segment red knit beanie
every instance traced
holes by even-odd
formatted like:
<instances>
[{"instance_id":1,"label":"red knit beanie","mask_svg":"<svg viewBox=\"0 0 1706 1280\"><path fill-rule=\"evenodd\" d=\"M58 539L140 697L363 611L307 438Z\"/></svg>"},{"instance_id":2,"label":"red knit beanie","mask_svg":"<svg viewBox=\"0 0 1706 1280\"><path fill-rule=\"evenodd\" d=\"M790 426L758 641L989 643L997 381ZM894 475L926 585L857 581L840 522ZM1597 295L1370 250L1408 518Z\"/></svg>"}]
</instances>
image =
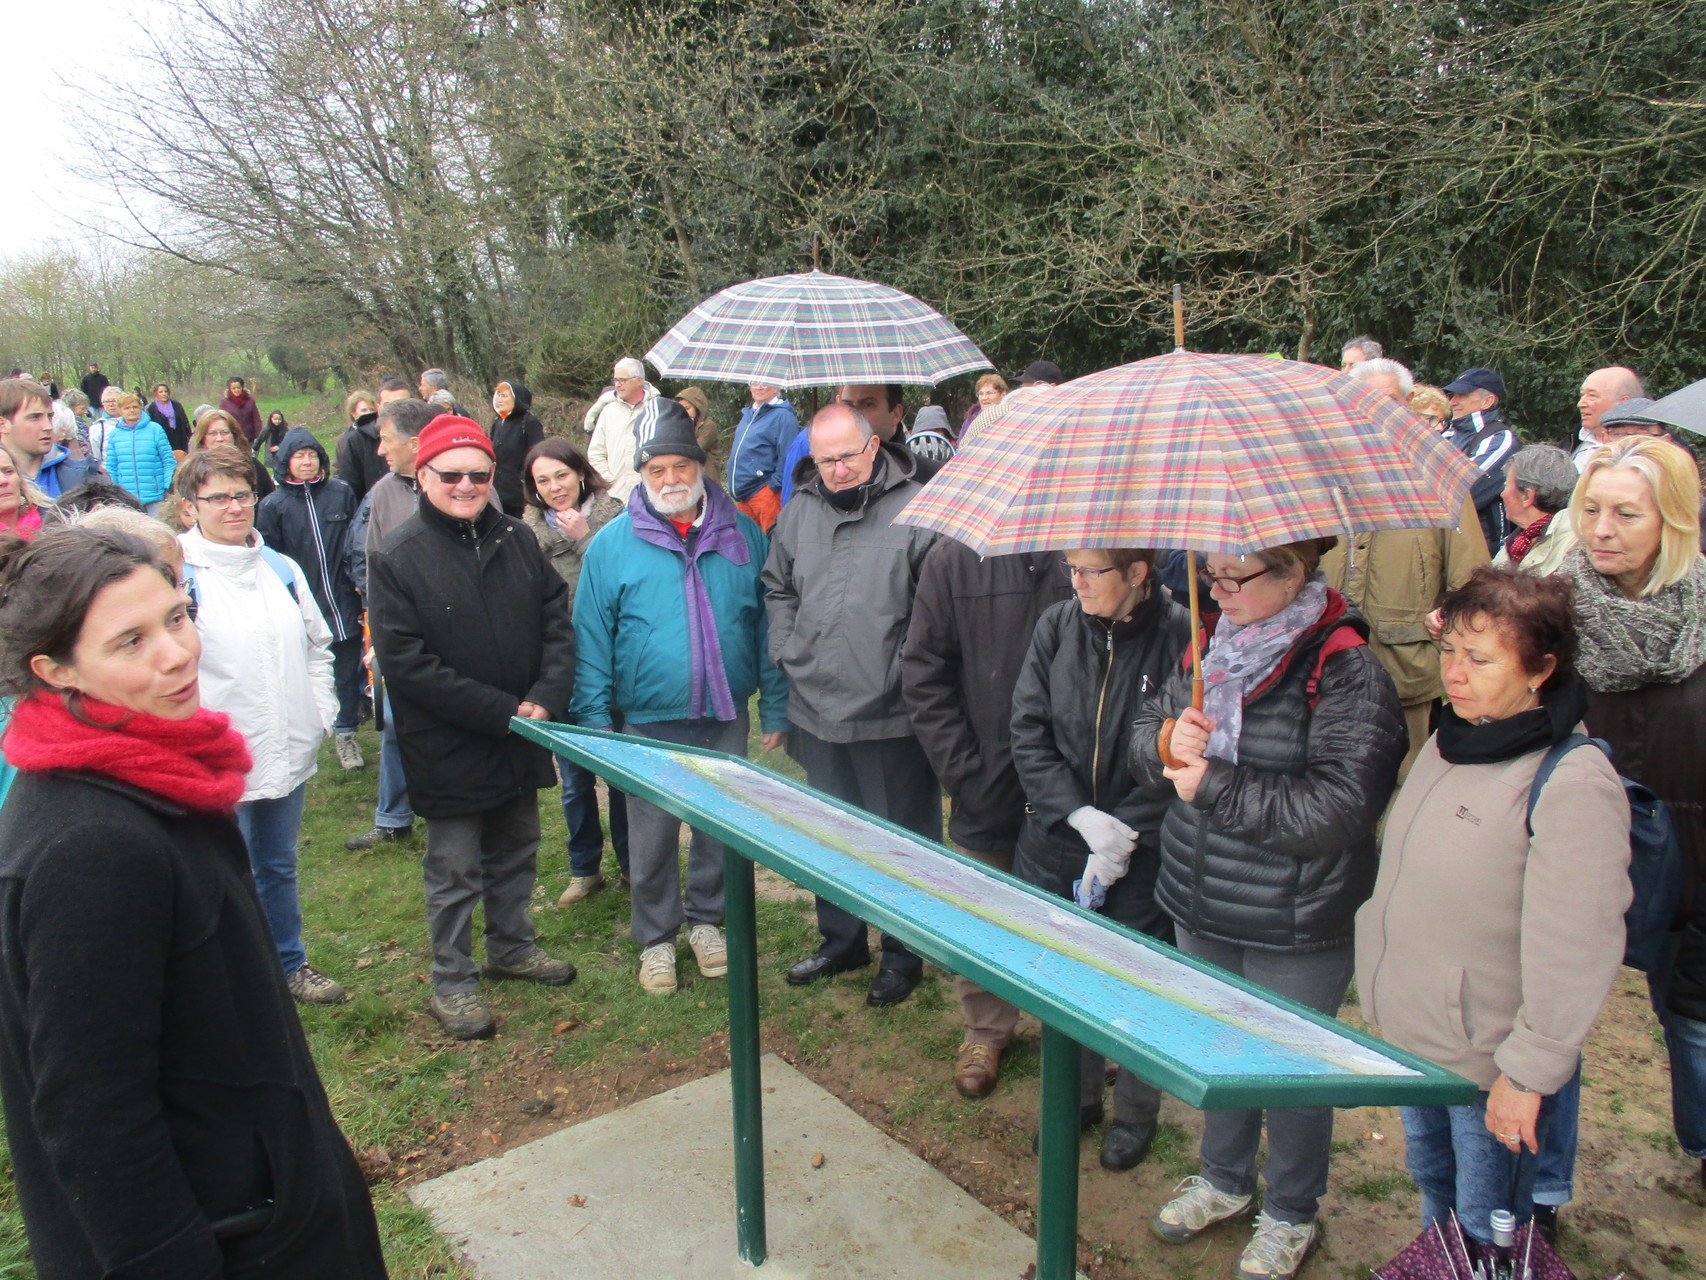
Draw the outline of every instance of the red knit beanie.
<instances>
[{"instance_id":1,"label":"red knit beanie","mask_svg":"<svg viewBox=\"0 0 1706 1280\"><path fill-rule=\"evenodd\" d=\"M423 467L439 454L461 447L477 448L495 461L495 451L487 434L476 422L465 417L443 414L431 420L419 434L419 448L415 461L416 468Z\"/></svg>"}]
</instances>

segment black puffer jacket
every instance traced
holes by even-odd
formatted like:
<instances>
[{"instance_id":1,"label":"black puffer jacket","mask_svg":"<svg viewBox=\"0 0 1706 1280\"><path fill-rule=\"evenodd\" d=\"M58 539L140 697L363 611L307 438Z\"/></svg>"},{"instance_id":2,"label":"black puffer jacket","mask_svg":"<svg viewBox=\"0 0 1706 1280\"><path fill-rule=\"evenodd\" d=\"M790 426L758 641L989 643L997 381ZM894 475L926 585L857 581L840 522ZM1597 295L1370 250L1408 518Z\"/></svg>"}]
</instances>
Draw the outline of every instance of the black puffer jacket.
<instances>
[{"instance_id":1,"label":"black puffer jacket","mask_svg":"<svg viewBox=\"0 0 1706 1280\"><path fill-rule=\"evenodd\" d=\"M382 1280L386 1273L371 1204L354 1156L336 1126L284 979L238 827L229 815L191 814L170 801L111 780L76 773L20 773L0 817L0 1080L17 1191L37 1271L44 1280L211 1280L240 1275L296 1280ZM264 1225L221 1243L212 1226L270 1201L275 1203Z\"/></svg>"},{"instance_id":2,"label":"black puffer jacket","mask_svg":"<svg viewBox=\"0 0 1706 1280\"><path fill-rule=\"evenodd\" d=\"M296 561L308 578L312 594L336 642L360 637L361 601L347 568L348 540L359 500L347 484L329 476L329 459L320 443L304 428L291 428L279 448L279 486L256 507L255 525L268 546ZM320 457L321 479L305 484L289 480L289 459L294 453L311 447Z\"/></svg>"},{"instance_id":3,"label":"black puffer jacket","mask_svg":"<svg viewBox=\"0 0 1706 1280\"><path fill-rule=\"evenodd\" d=\"M383 477L390 473L388 463L379 453L378 413L374 412L358 417L340 436L336 445L336 476L354 490L358 501Z\"/></svg>"},{"instance_id":4,"label":"black puffer jacket","mask_svg":"<svg viewBox=\"0 0 1706 1280\"><path fill-rule=\"evenodd\" d=\"M901 661L902 686L913 730L952 803L949 833L957 845L980 852L1010 851L1017 839L1025 803L1010 748L1013 692L1030 647L1036 623L1045 610L1072 595L1067 579L1057 568L1057 553L1038 552L980 558L965 543L942 537L924 557Z\"/></svg>"},{"instance_id":5,"label":"black puffer jacket","mask_svg":"<svg viewBox=\"0 0 1706 1280\"><path fill-rule=\"evenodd\" d=\"M1236 765L1213 758L1193 801L1171 800L1161 830L1162 864L1156 896L1181 929L1216 940L1265 950L1309 951L1350 943L1356 909L1370 896L1378 867L1374 828L1392 793L1409 742L1393 683L1366 644L1333 654L1325 663L1313 712L1309 690L1320 645L1343 624L1367 636L1367 623L1331 590L1326 613L1246 702ZM1130 768L1148 786L1165 786L1157 743L1162 722L1190 704L1191 674L1185 662L1140 713L1131 738Z\"/></svg>"},{"instance_id":6,"label":"black puffer jacket","mask_svg":"<svg viewBox=\"0 0 1706 1280\"><path fill-rule=\"evenodd\" d=\"M552 758L546 750L510 732L509 721L523 700L545 707L554 720L566 719L576 658L567 587L523 524L487 506L474 522L454 519L423 499L416 513L388 534L368 556L370 625L377 661L385 674L413 808L427 818L465 816L484 812L529 791L556 785Z\"/></svg>"},{"instance_id":7,"label":"black puffer jacket","mask_svg":"<svg viewBox=\"0 0 1706 1280\"><path fill-rule=\"evenodd\" d=\"M1134 721L1176 666L1189 640L1189 615L1157 590L1139 604L1130 620L1115 622L1085 614L1076 599L1055 604L1040 618L1013 696L1012 755L1034 824L1051 835L1082 844L1077 832L1065 823L1068 815L1086 804L1111 814L1142 834L1151 851L1172 791L1164 781L1139 782L1127 764Z\"/></svg>"},{"instance_id":8,"label":"black puffer jacket","mask_svg":"<svg viewBox=\"0 0 1706 1280\"><path fill-rule=\"evenodd\" d=\"M496 456L494 482L504 512L514 517L522 517L526 508L523 480L523 469L527 453L545 437L542 423L530 410L532 394L518 382L509 381L498 385L509 385L514 399L513 409L507 417L494 418L489 433Z\"/></svg>"}]
</instances>

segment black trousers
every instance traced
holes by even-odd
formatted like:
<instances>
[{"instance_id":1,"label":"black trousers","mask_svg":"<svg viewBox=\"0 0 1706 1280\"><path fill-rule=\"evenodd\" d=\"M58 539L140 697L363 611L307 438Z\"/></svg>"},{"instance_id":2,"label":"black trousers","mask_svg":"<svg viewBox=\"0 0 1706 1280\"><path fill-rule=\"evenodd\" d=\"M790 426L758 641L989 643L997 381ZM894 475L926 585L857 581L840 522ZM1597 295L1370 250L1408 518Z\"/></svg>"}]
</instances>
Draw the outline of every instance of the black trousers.
<instances>
[{"instance_id":1,"label":"black trousers","mask_svg":"<svg viewBox=\"0 0 1706 1280\"><path fill-rule=\"evenodd\" d=\"M796 727L790 732L789 753L805 770L808 783L814 788L933 841L942 840L942 809L939 785L919 744L911 737L844 743L828 743ZM818 953L843 961L868 957L867 924L838 906L819 897L816 904L821 941ZM884 934L880 967L917 975L922 969L922 960L897 939Z\"/></svg>"}]
</instances>

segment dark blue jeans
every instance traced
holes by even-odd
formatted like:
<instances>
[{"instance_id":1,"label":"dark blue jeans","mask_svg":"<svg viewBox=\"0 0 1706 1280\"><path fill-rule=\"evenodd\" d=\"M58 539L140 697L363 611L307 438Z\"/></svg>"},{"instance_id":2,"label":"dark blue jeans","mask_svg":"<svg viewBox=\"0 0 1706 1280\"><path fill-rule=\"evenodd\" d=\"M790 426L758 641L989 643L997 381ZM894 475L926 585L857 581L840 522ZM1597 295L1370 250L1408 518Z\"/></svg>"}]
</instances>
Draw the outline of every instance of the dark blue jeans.
<instances>
[{"instance_id":1,"label":"dark blue jeans","mask_svg":"<svg viewBox=\"0 0 1706 1280\"><path fill-rule=\"evenodd\" d=\"M1540 1158L1525 1149L1513 1153L1489 1132L1484 1119L1489 1094L1483 1090L1475 1103L1458 1106L1401 1107L1400 1113L1406 1136L1406 1164L1421 1194L1421 1222L1424 1229L1455 1211L1465 1235L1478 1244L1491 1245L1490 1213L1497 1209L1509 1209L1520 1223L1533 1217L1533 1187ZM1544 1098L1536 1124L1537 1145L1544 1153L1562 1092ZM1579 1087L1580 1065L1573 1082Z\"/></svg>"},{"instance_id":2,"label":"dark blue jeans","mask_svg":"<svg viewBox=\"0 0 1706 1280\"><path fill-rule=\"evenodd\" d=\"M557 762L562 785L561 798L567 832L567 843L571 877L598 875L603 860L604 831L600 818L595 775L566 756L558 755ZM623 875L630 873L626 795L611 786L608 790L610 839Z\"/></svg>"},{"instance_id":3,"label":"dark blue jeans","mask_svg":"<svg viewBox=\"0 0 1706 1280\"><path fill-rule=\"evenodd\" d=\"M298 889L297 866L298 839L304 805L306 783L284 797L239 803L235 814L247 848L258 892L286 977L306 963Z\"/></svg>"},{"instance_id":4,"label":"dark blue jeans","mask_svg":"<svg viewBox=\"0 0 1706 1280\"><path fill-rule=\"evenodd\" d=\"M1652 1004L1663 1027L1670 1066L1674 1129L1678 1142L1685 1154L1694 1159L1706 1160L1706 1023L1669 1012L1664 1007L1673 975L1677 947L1681 934L1672 936L1661 973L1649 975L1649 990Z\"/></svg>"},{"instance_id":5,"label":"dark blue jeans","mask_svg":"<svg viewBox=\"0 0 1706 1280\"><path fill-rule=\"evenodd\" d=\"M338 705L334 726L334 732L353 732L359 727L362 699L367 677L362 662L362 641L359 635L344 641L335 641L330 645L333 662L334 683Z\"/></svg>"}]
</instances>

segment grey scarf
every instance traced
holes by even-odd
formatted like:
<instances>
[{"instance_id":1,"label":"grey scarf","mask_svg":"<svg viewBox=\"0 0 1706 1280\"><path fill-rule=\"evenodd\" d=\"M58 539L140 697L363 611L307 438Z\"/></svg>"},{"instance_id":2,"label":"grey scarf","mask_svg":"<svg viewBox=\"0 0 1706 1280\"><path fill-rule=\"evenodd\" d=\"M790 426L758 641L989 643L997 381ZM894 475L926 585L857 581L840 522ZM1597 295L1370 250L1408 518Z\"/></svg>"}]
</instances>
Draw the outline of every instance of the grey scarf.
<instances>
[{"instance_id":1,"label":"grey scarf","mask_svg":"<svg viewBox=\"0 0 1706 1280\"><path fill-rule=\"evenodd\" d=\"M1653 684L1675 684L1687 678L1706 661L1706 558L1696 557L1686 577L1651 596L1630 601L1613 580L1595 570L1584 549L1578 548L1566 559L1559 573L1575 582L1575 606L1581 621L1577 672L1592 691L1604 693L1630 690Z\"/></svg>"}]
</instances>

